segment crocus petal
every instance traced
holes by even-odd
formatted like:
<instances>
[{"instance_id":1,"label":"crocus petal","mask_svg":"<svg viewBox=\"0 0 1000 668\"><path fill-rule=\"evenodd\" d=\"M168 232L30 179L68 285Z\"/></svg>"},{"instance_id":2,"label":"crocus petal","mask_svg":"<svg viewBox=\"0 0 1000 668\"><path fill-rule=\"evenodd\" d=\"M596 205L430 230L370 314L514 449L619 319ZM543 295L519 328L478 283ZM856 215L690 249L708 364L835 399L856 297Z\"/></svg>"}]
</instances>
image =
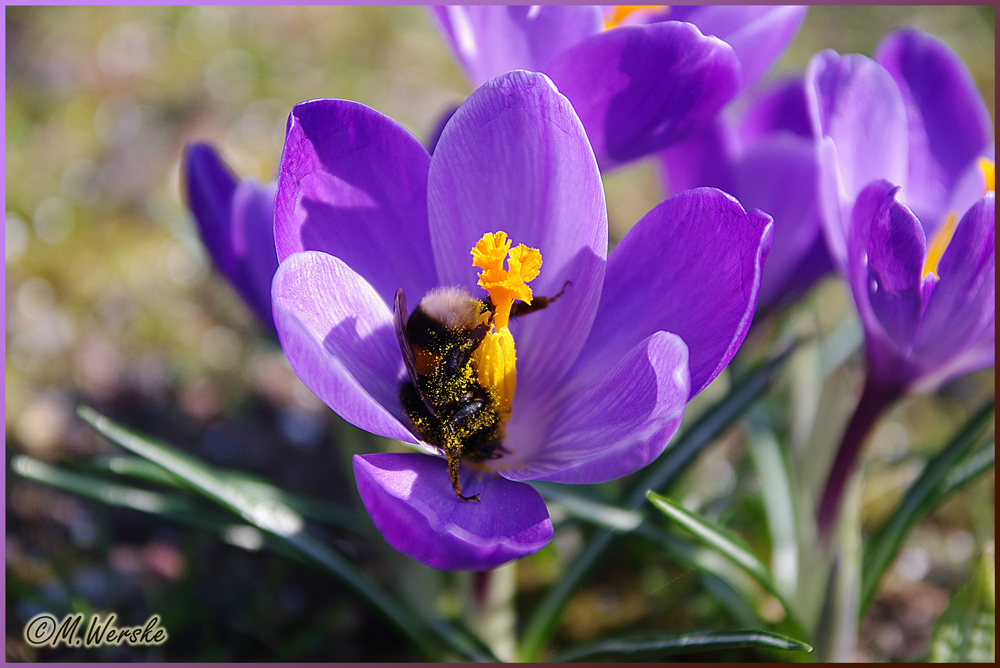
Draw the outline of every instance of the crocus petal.
<instances>
[{"instance_id":1,"label":"crocus petal","mask_svg":"<svg viewBox=\"0 0 1000 668\"><path fill-rule=\"evenodd\" d=\"M538 448L525 459L519 457L518 447L532 435L525 434L523 439L515 432L511 431L505 445L514 452L502 460L506 467L498 472L510 480L544 480L575 484L600 483L630 474L644 467L660 455L680 424L690 391L687 346L677 335L658 332L641 342L597 381L568 398L556 411L552 431L544 437Z\"/></svg>"},{"instance_id":2,"label":"crocus petal","mask_svg":"<svg viewBox=\"0 0 1000 668\"><path fill-rule=\"evenodd\" d=\"M273 276L279 264L274 247L273 216L276 184L261 186L251 179L241 181L235 190L232 203L232 243L242 269L239 287L243 297L254 310L262 322L266 323L273 329L271 302L271 287Z\"/></svg>"},{"instance_id":3,"label":"crocus petal","mask_svg":"<svg viewBox=\"0 0 1000 668\"><path fill-rule=\"evenodd\" d=\"M764 266L759 299L761 305L772 305L802 292L816 279L834 268L827 252L819 210L816 182L818 169L815 145L811 140L788 132L776 132L747 151L736 170L735 184L731 193L746 207L767 211L774 219L774 241Z\"/></svg>"},{"instance_id":4,"label":"crocus petal","mask_svg":"<svg viewBox=\"0 0 1000 668\"><path fill-rule=\"evenodd\" d=\"M960 58L939 39L912 29L895 31L881 43L874 57L894 78L908 106L910 139L910 167L906 201L908 207L927 225L938 226L946 217L949 194L964 170L980 156L991 141L992 124L989 112L972 76Z\"/></svg>"},{"instance_id":5,"label":"crocus petal","mask_svg":"<svg viewBox=\"0 0 1000 668\"><path fill-rule=\"evenodd\" d=\"M714 121L685 139L665 149L661 154L666 176L665 189L671 194L699 186L714 187L733 194L735 166L748 148L780 131L812 139L812 131L802 77L783 80L769 87L752 101L737 122L725 113L719 115Z\"/></svg>"},{"instance_id":6,"label":"crocus petal","mask_svg":"<svg viewBox=\"0 0 1000 668\"><path fill-rule=\"evenodd\" d=\"M558 94L545 75L517 70L490 80L470 96L444 129L432 158L428 183L431 233L441 284L465 285L476 293L477 271L472 264L470 251L485 232L505 231L513 242L541 250L542 272L530 285L535 295L554 296L569 281L565 294L545 310L511 324L518 355L518 396L543 390L561 376L577 354L593 320L604 272L607 245L607 213L599 171L582 127L567 99Z\"/></svg>"},{"instance_id":7,"label":"crocus petal","mask_svg":"<svg viewBox=\"0 0 1000 668\"><path fill-rule=\"evenodd\" d=\"M473 86L477 87L491 78L511 70L520 69L543 71L559 53L602 29L602 18L600 8L595 6L436 6L428 9L445 42L464 69Z\"/></svg>"},{"instance_id":8,"label":"crocus petal","mask_svg":"<svg viewBox=\"0 0 1000 668\"><path fill-rule=\"evenodd\" d=\"M429 153L433 154L444 128L457 110L459 106L451 106L441 113L432 129L425 140L425 145Z\"/></svg>"},{"instance_id":9,"label":"crocus petal","mask_svg":"<svg viewBox=\"0 0 1000 668\"><path fill-rule=\"evenodd\" d=\"M572 103L584 125L603 169L661 150L669 144L680 140L714 116L737 93L740 68L736 54L728 44L717 38L704 36L692 24L670 21L642 26L625 26L596 34L564 52L546 70L559 89Z\"/></svg>"},{"instance_id":10,"label":"crocus petal","mask_svg":"<svg viewBox=\"0 0 1000 668\"><path fill-rule=\"evenodd\" d=\"M907 355L920 311L920 268L918 264L923 262L923 234L916 217L895 199L900 187L883 180L877 180L860 192L854 209L848 244L848 280L865 333L865 343L871 376L884 387L904 387L916 373ZM898 232L898 244L893 243L893 232ZM876 248L880 244L889 244L883 248Z\"/></svg>"},{"instance_id":11,"label":"crocus petal","mask_svg":"<svg viewBox=\"0 0 1000 668\"><path fill-rule=\"evenodd\" d=\"M185 147L184 166L188 202L197 223L202 240L219 270L253 310L262 324L274 332L270 301L270 287L277 261L274 251L273 224L274 185L262 187L253 179L238 181L211 146L195 143Z\"/></svg>"},{"instance_id":12,"label":"crocus petal","mask_svg":"<svg viewBox=\"0 0 1000 668\"><path fill-rule=\"evenodd\" d=\"M664 190L671 195L685 190L704 186L717 188L726 192L732 192L735 178L735 166L740 156L742 147L732 122L721 116L694 132L685 139L670 146L659 154L663 166Z\"/></svg>"},{"instance_id":13,"label":"crocus petal","mask_svg":"<svg viewBox=\"0 0 1000 668\"><path fill-rule=\"evenodd\" d=\"M958 375L990 366L995 363L995 192L989 192L964 215L938 266L939 280L929 299L914 341L913 356L931 373L923 384L932 388Z\"/></svg>"},{"instance_id":14,"label":"crocus petal","mask_svg":"<svg viewBox=\"0 0 1000 668\"><path fill-rule=\"evenodd\" d=\"M746 90L759 81L784 51L798 31L805 17L808 6L706 6L674 7L668 15L671 20L691 22L704 34L718 37L733 47L742 67L741 90Z\"/></svg>"},{"instance_id":15,"label":"crocus petal","mask_svg":"<svg viewBox=\"0 0 1000 668\"><path fill-rule=\"evenodd\" d=\"M738 350L750 326L757 303L763 264L771 244L773 225L770 217L759 211L746 212L732 196L712 188L699 188L678 193L655 207L628 232L609 257L606 280L594 326L574 371L583 383L603 374L610 360L618 359L644 338L657 331L670 331L680 336L689 347L692 397L699 392L721 372Z\"/></svg>"},{"instance_id":16,"label":"crocus petal","mask_svg":"<svg viewBox=\"0 0 1000 668\"><path fill-rule=\"evenodd\" d=\"M987 190L986 176L980 160L976 160L969 165L959 177L951 194L950 205L946 208L950 212L959 212L966 211L981 198ZM922 221L929 238L933 238L937 227L948 219L941 220ZM995 164L995 145L992 143L983 149L981 158Z\"/></svg>"},{"instance_id":17,"label":"crocus petal","mask_svg":"<svg viewBox=\"0 0 1000 668\"><path fill-rule=\"evenodd\" d=\"M863 187L880 177L905 187L908 164L908 133L906 111L899 89L886 70L870 59L859 55L840 56L832 51L824 51L811 59L806 76L806 91L814 133L820 141L820 185L821 209L831 254L841 270L846 272L846 241L854 202Z\"/></svg>"},{"instance_id":18,"label":"crocus petal","mask_svg":"<svg viewBox=\"0 0 1000 668\"><path fill-rule=\"evenodd\" d=\"M372 454L352 457L359 494L369 515L388 543L401 553L440 570L486 571L512 560L537 552L551 541L553 528L541 496L530 486L509 481L491 472L475 470L465 464L460 468L462 491L467 497L479 493L480 501L463 502L452 491L445 458L416 454Z\"/></svg>"},{"instance_id":19,"label":"crocus petal","mask_svg":"<svg viewBox=\"0 0 1000 668\"><path fill-rule=\"evenodd\" d=\"M773 83L753 99L739 121L739 134L744 143L751 143L777 131L787 131L799 136L812 139L813 135L803 76L793 76Z\"/></svg>"},{"instance_id":20,"label":"crocus petal","mask_svg":"<svg viewBox=\"0 0 1000 668\"><path fill-rule=\"evenodd\" d=\"M426 181L430 156L418 140L391 119L363 105L345 100L314 100L295 105L290 116L280 170L275 207L275 242L280 262L296 251L317 250L339 257L373 286L384 303L390 305L398 287L418 298L437 283L427 226Z\"/></svg>"},{"instance_id":21,"label":"crocus petal","mask_svg":"<svg viewBox=\"0 0 1000 668\"><path fill-rule=\"evenodd\" d=\"M369 283L338 258L316 251L305 251L287 256L275 274L272 293L275 323L282 348L294 372L320 399L347 421L370 432L410 442L418 441L411 433L399 397L403 371L403 362L390 311Z\"/></svg>"},{"instance_id":22,"label":"crocus petal","mask_svg":"<svg viewBox=\"0 0 1000 668\"><path fill-rule=\"evenodd\" d=\"M194 216L203 242L216 265L226 278L235 285L238 281L237 259L234 252L231 227L233 195L237 185L237 179L210 145L195 142L184 149L183 167L188 204Z\"/></svg>"},{"instance_id":23,"label":"crocus petal","mask_svg":"<svg viewBox=\"0 0 1000 668\"><path fill-rule=\"evenodd\" d=\"M903 351L909 348L922 308L922 270L926 254L926 241L918 219L904 206L895 200L896 189L886 190L887 182L881 181L868 187L878 194L876 198L867 196L868 189L863 191L856 207L849 244L852 266L852 286L859 288L863 285L873 313L888 337Z\"/></svg>"}]
</instances>

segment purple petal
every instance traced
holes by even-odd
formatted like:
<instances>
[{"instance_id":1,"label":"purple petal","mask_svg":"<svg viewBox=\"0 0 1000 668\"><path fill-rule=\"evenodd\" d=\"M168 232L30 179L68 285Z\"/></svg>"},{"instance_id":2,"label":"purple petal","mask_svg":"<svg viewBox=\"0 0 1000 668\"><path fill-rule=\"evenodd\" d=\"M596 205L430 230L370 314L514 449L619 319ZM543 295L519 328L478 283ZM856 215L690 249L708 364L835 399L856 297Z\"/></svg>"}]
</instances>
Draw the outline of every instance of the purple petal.
<instances>
[{"instance_id":1,"label":"purple petal","mask_svg":"<svg viewBox=\"0 0 1000 668\"><path fill-rule=\"evenodd\" d=\"M426 147L429 153L433 154L444 128L457 110L458 106L450 106L441 114L430 132L426 141Z\"/></svg>"},{"instance_id":2,"label":"purple petal","mask_svg":"<svg viewBox=\"0 0 1000 668\"><path fill-rule=\"evenodd\" d=\"M690 391L687 347L679 336L658 331L640 343L598 380L569 398L557 410L552 429L534 452L522 459L518 454L519 445L525 440L510 432L504 446L515 452L502 460L507 467L499 473L510 480L545 480L575 484L599 483L625 476L644 467L660 455L680 424Z\"/></svg>"},{"instance_id":3,"label":"purple petal","mask_svg":"<svg viewBox=\"0 0 1000 668\"><path fill-rule=\"evenodd\" d=\"M516 71L494 78L475 91L455 114L442 133L432 159L428 184L431 233L441 284L465 285L477 295L477 270L472 266L471 249L485 232L505 231L513 243L540 249L543 261L540 276L530 284L535 295L553 296L569 281L565 294L549 307L511 324L518 352L518 396L543 392L560 377L578 353L593 319L603 277L607 245L607 214L599 171L582 127L567 100L557 93L545 75Z\"/></svg>"},{"instance_id":4,"label":"purple petal","mask_svg":"<svg viewBox=\"0 0 1000 668\"><path fill-rule=\"evenodd\" d=\"M797 33L806 15L807 7L785 6L699 6L671 8L669 19L694 23L703 34L718 37L732 46L742 67L741 89L746 90L759 81L784 51Z\"/></svg>"},{"instance_id":5,"label":"purple petal","mask_svg":"<svg viewBox=\"0 0 1000 668\"><path fill-rule=\"evenodd\" d=\"M403 361L389 309L371 285L338 258L316 251L306 251L287 256L275 274L272 296L275 323L282 348L294 372L311 391L348 422L373 433L410 442L417 441L408 428L409 423L399 399L403 369Z\"/></svg>"},{"instance_id":6,"label":"purple petal","mask_svg":"<svg viewBox=\"0 0 1000 668\"><path fill-rule=\"evenodd\" d=\"M853 225L851 241L852 258L861 251L859 259L866 265L863 279L867 290L867 297L874 313L887 335L902 349L907 349L915 332L922 308L922 270L926 254L926 241L919 220L906 208L889 195L884 196L873 217L865 201L860 198ZM864 243L863 249L853 244L856 232L858 245ZM881 193L885 186L876 184L874 188Z\"/></svg>"},{"instance_id":7,"label":"purple petal","mask_svg":"<svg viewBox=\"0 0 1000 668\"><path fill-rule=\"evenodd\" d=\"M966 211L982 198L987 191L986 177L980 161L976 160L967 167L959 177L951 194L950 204L947 210L954 213ZM948 218L940 220L921 220L928 237L932 238L939 228ZM995 147L992 143L983 150L982 158L995 164Z\"/></svg>"},{"instance_id":8,"label":"purple petal","mask_svg":"<svg viewBox=\"0 0 1000 668\"><path fill-rule=\"evenodd\" d=\"M428 8L445 42L465 71L473 86L478 87L492 77L516 69L543 71L559 53L602 29L602 16L599 8L595 6L439 6Z\"/></svg>"},{"instance_id":9,"label":"purple petal","mask_svg":"<svg viewBox=\"0 0 1000 668\"><path fill-rule=\"evenodd\" d=\"M687 138L670 146L660 153L663 168L665 192L673 194L689 189L704 186L717 188L726 192L732 192L735 178L735 166L740 156L741 149L740 142L732 123L720 115L715 121L696 131Z\"/></svg>"},{"instance_id":10,"label":"purple petal","mask_svg":"<svg viewBox=\"0 0 1000 668\"><path fill-rule=\"evenodd\" d=\"M462 491L467 496L479 493L481 501L463 502L452 491L445 458L414 454L375 454L352 457L358 490L367 511L387 542L399 552L437 569L451 571L461 570L486 571L510 561L537 552L551 541L553 528L541 496L530 486L509 481L491 472L475 470L463 461L460 468Z\"/></svg>"},{"instance_id":11,"label":"purple petal","mask_svg":"<svg viewBox=\"0 0 1000 668\"><path fill-rule=\"evenodd\" d=\"M234 251L231 225L232 217L232 201L237 185L237 179L210 145L195 142L185 147L183 158L187 201L196 221L203 242L217 267L234 286L239 282L236 257Z\"/></svg>"},{"instance_id":12,"label":"purple petal","mask_svg":"<svg viewBox=\"0 0 1000 668\"><path fill-rule=\"evenodd\" d=\"M722 113L714 122L694 133L687 139L670 146L660 154L667 174L666 190L670 193L701 186L715 187L730 193L734 192L735 165L747 148L767 139L776 132L789 132L812 140L812 132L802 79L785 80L769 88L752 102L737 124Z\"/></svg>"},{"instance_id":13,"label":"purple petal","mask_svg":"<svg viewBox=\"0 0 1000 668\"><path fill-rule=\"evenodd\" d=\"M427 224L426 185L429 155L422 145L396 122L363 105L343 100L314 100L296 105L292 110L280 168L275 207L275 241L280 262L295 251L318 250L340 258L374 287L385 303L390 305L397 287L418 299L437 283Z\"/></svg>"},{"instance_id":14,"label":"purple petal","mask_svg":"<svg viewBox=\"0 0 1000 668\"><path fill-rule=\"evenodd\" d=\"M237 187L232 200L232 242L241 270L240 293L257 314L259 318L273 330L273 322L271 304L271 287L273 276L278 266L278 262L274 245L274 200L276 183L262 187L251 179L242 181Z\"/></svg>"},{"instance_id":15,"label":"purple petal","mask_svg":"<svg viewBox=\"0 0 1000 668\"><path fill-rule=\"evenodd\" d=\"M734 198L716 189L702 188L681 192L655 207L626 234L609 258L606 280L594 326L575 370L582 383L604 374L611 360L619 359L642 339L659 330L678 334L689 347L692 397L699 392L723 370L740 346L750 326L757 303L763 263L771 244L773 224L770 217L759 211L746 212Z\"/></svg>"},{"instance_id":16,"label":"purple petal","mask_svg":"<svg viewBox=\"0 0 1000 668\"><path fill-rule=\"evenodd\" d=\"M908 135L906 111L899 89L886 71L871 59L858 55L840 56L830 50L813 56L807 71L806 89L814 131L820 142L820 192L822 211L831 254L842 269L846 266L846 242L853 204L861 190L872 181L882 178L897 184L906 184Z\"/></svg>"},{"instance_id":17,"label":"purple petal","mask_svg":"<svg viewBox=\"0 0 1000 668\"><path fill-rule=\"evenodd\" d=\"M274 250L273 217L274 185L263 187L251 178L238 183L234 175L211 146L195 143L185 148L184 165L188 202L196 220L203 241L217 267L255 313L261 323L273 332L270 299L270 285L277 262Z\"/></svg>"},{"instance_id":18,"label":"purple petal","mask_svg":"<svg viewBox=\"0 0 1000 668\"><path fill-rule=\"evenodd\" d=\"M801 137L812 138L813 136L803 77L797 76L784 79L771 85L752 101L740 120L739 127L740 135L744 142L749 143L762 138L776 131L788 131Z\"/></svg>"},{"instance_id":19,"label":"purple petal","mask_svg":"<svg viewBox=\"0 0 1000 668\"><path fill-rule=\"evenodd\" d=\"M876 60L887 69L898 85L908 107L910 124L910 169L906 192L906 203L924 223L943 221L946 216L949 195L963 171L984 153L992 138L992 123L989 112L972 76L959 57L940 40L913 29L896 31L881 43L875 54Z\"/></svg>"},{"instance_id":20,"label":"purple petal","mask_svg":"<svg viewBox=\"0 0 1000 668\"><path fill-rule=\"evenodd\" d=\"M931 294L914 340L913 355L925 368L929 376L922 384L932 389L944 382L959 375L990 366L995 363L995 193L991 191L978 202L963 216L938 266L939 281Z\"/></svg>"},{"instance_id":21,"label":"purple petal","mask_svg":"<svg viewBox=\"0 0 1000 668\"><path fill-rule=\"evenodd\" d=\"M915 371L907 356L921 310L921 268L925 253L923 233L918 220L896 198L899 187L880 179L863 190L858 196L848 240L848 279L865 332L865 340L871 375L886 387L903 387L913 378Z\"/></svg>"},{"instance_id":22,"label":"purple petal","mask_svg":"<svg viewBox=\"0 0 1000 668\"><path fill-rule=\"evenodd\" d=\"M737 167L734 187L730 192L747 208L755 208L768 212L774 219L774 239L764 267L760 291L760 305L772 305L802 292L817 278L834 268L826 250L819 210L817 187L817 159L815 147L811 140L788 132L776 132L753 146L744 156Z\"/></svg>"},{"instance_id":23,"label":"purple petal","mask_svg":"<svg viewBox=\"0 0 1000 668\"><path fill-rule=\"evenodd\" d=\"M668 145L682 139L716 115L738 90L739 62L731 47L717 38L704 36L691 24L669 21L649 25L620 27L597 34L564 52L545 71L572 103L584 125L602 167L606 168L659 151Z\"/></svg>"}]
</instances>

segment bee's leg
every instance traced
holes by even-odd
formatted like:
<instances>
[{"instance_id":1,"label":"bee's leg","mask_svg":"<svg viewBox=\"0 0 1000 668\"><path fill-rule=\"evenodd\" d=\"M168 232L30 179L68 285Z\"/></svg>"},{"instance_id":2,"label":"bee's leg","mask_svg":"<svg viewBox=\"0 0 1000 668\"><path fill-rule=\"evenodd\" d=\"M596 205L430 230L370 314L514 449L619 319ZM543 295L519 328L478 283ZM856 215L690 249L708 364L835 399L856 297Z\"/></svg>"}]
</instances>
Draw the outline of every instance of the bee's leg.
<instances>
[{"instance_id":1,"label":"bee's leg","mask_svg":"<svg viewBox=\"0 0 1000 668\"><path fill-rule=\"evenodd\" d=\"M461 486L459 478L459 465L460 459L459 455L451 452L447 452L448 468L450 478L453 490L459 498L466 502L473 501L480 501L480 495L476 494L468 497L461 494Z\"/></svg>"},{"instance_id":2,"label":"bee's leg","mask_svg":"<svg viewBox=\"0 0 1000 668\"><path fill-rule=\"evenodd\" d=\"M565 291L567 285L572 285L571 281L567 280L560 291L555 295L551 297L538 296L533 298L531 304L529 305L519 301L514 303L511 312L511 317L517 317L540 310L545 308L557 300Z\"/></svg>"}]
</instances>

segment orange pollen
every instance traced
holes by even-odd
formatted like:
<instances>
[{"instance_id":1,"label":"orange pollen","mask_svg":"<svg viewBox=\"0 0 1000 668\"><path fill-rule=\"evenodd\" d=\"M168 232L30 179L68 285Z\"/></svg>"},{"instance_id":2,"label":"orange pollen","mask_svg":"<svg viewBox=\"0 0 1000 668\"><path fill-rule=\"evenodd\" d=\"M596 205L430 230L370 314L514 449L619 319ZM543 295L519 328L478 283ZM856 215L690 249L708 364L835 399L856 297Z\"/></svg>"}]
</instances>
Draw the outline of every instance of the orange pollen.
<instances>
[{"instance_id":1,"label":"orange pollen","mask_svg":"<svg viewBox=\"0 0 1000 668\"><path fill-rule=\"evenodd\" d=\"M610 29L620 25L630 16L636 12L644 10L663 10L667 11L669 7L654 5L639 6L615 5L605 14L604 25L605 30Z\"/></svg>"}]
</instances>

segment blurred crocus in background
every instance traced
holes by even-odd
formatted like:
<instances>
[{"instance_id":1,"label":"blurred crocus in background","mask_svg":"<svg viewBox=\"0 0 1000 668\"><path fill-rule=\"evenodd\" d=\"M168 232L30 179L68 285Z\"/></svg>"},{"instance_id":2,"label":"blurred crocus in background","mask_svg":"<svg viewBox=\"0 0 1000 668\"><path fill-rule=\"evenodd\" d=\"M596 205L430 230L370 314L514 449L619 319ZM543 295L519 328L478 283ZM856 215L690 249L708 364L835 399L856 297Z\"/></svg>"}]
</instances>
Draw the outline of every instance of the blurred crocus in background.
<instances>
[{"instance_id":1,"label":"blurred crocus in background","mask_svg":"<svg viewBox=\"0 0 1000 668\"><path fill-rule=\"evenodd\" d=\"M972 77L960 59L940 40L915 30L899 30L886 37L876 49L874 59L857 54L843 56L827 50L812 58L806 76L806 88L813 131L819 143L821 212L831 253L842 273L846 275L848 229L858 194L874 180L885 179L901 187L899 199L918 217L928 239L944 227L952 214L963 212L983 194L981 159L994 160L991 117Z\"/></svg>"},{"instance_id":2,"label":"blurred crocus in background","mask_svg":"<svg viewBox=\"0 0 1000 668\"><path fill-rule=\"evenodd\" d=\"M667 200L648 213L607 257L607 215L598 165L582 124L567 99L541 74L515 70L479 87L446 124L433 155L394 121L362 105L344 100L316 100L295 106L290 120L276 198L275 235L280 265L272 287L276 327L287 358L302 381L343 418L366 430L416 445L421 453L356 455L355 478L365 506L390 546L441 570L485 570L541 549L553 536L543 499L526 481L537 480L582 484L606 481L632 473L658 457L679 425L686 403L726 367L747 333L756 304L762 264L771 241L771 219L758 211L747 212L731 197L715 189L696 189ZM565 287L565 292L545 309L510 321L509 330L517 349L517 382L500 457L475 464L461 460L461 494L479 496L479 501L462 502L453 491L445 458L419 437L399 397L407 373L392 317L395 294L400 288L413 305L438 286L457 286L480 295L470 252L483 237L499 231L541 254L541 269L528 294L552 297Z\"/></svg>"},{"instance_id":3,"label":"blurred crocus in background","mask_svg":"<svg viewBox=\"0 0 1000 668\"><path fill-rule=\"evenodd\" d=\"M546 73L571 103L582 121L602 170L652 154L682 139L711 120L726 104L761 78L793 38L805 15L805 7L700 7L642 8L635 12L592 6L450 6L430 8L443 38L475 87L499 73L518 68Z\"/></svg>"},{"instance_id":4,"label":"blurred crocus in background","mask_svg":"<svg viewBox=\"0 0 1000 668\"><path fill-rule=\"evenodd\" d=\"M200 236L216 267L251 308L259 321L269 332L274 333L270 295L272 279L278 264L274 243L273 222L275 183L262 185L253 178L238 180L213 147L204 143L191 143L185 149L182 166L187 202L196 222Z\"/></svg>"},{"instance_id":5,"label":"blurred crocus in background","mask_svg":"<svg viewBox=\"0 0 1000 668\"><path fill-rule=\"evenodd\" d=\"M880 413L908 391L933 391L950 379L995 364L995 219L992 129L988 111L963 62L939 40L911 29L891 33L877 49L875 61L859 55L841 56L828 50L813 57L805 81L812 123L819 142L821 212L830 251L849 284L863 324L868 375L859 405L847 428L817 511L822 532L831 530L846 482L855 465L865 438Z\"/></svg>"},{"instance_id":6,"label":"blurred crocus in background","mask_svg":"<svg viewBox=\"0 0 1000 668\"><path fill-rule=\"evenodd\" d=\"M753 96L738 117L728 110L686 140L668 148L661 155L665 188L668 193L698 186L716 187L732 194L746 207L760 208L773 216L775 228L774 242L764 268L760 298L760 309L781 305L802 294L819 278L834 269L827 250L819 211L817 152L810 124L802 75L779 80Z\"/></svg>"}]
</instances>

